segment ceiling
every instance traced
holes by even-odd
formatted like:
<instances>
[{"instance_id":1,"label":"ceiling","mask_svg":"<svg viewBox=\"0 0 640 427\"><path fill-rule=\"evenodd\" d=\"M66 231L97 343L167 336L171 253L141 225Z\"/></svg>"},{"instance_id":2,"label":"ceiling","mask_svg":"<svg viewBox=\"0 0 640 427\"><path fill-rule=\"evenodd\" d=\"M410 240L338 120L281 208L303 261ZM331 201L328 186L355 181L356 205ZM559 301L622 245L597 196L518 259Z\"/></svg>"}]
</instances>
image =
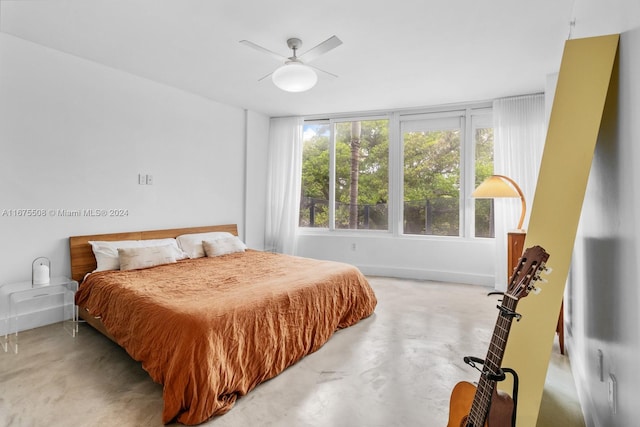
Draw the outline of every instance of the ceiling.
<instances>
[{"instance_id":1,"label":"ceiling","mask_svg":"<svg viewBox=\"0 0 640 427\"><path fill-rule=\"evenodd\" d=\"M558 70L571 19L573 0L546 0L524 1L502 0L400 0L393 2L386 0L102 0L0 0L0 31L33 42L213 100L273 116L303 115L410 108L483 100L543 91L547 75ZM311 63L340 77L334 78L320 73L318 85L306 93L287 93L276 88L269 79L257 81L281 65L274 58L240 44L240 40L246 39L285 56L291 56L286 44L288 38L297 37L303 40L302 53L333 35L338 36L344 43Z\"/></svg>"}]
</instances>

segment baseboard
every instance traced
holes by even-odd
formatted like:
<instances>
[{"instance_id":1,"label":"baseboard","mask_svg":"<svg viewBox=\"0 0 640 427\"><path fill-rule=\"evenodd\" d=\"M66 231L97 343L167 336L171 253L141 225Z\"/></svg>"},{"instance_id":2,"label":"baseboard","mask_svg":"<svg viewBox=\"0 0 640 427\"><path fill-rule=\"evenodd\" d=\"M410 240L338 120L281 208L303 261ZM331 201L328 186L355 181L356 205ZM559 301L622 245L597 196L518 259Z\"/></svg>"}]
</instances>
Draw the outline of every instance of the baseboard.
<instances>
[{"instance_id":1,"label":"baseboard","mask_svg":"<svg viewBox=\"0 0 640 427\"><path fill-rule=\"evenodd\" d=\"M409 269L385 266L363 265L356 265L365 275L369 275L391 277L409 279L438 281L456 283L479 285L483 286L494 287L494 275L480 275L449 271L444 271L420 269Z\"/></svg>"}]
</instances>

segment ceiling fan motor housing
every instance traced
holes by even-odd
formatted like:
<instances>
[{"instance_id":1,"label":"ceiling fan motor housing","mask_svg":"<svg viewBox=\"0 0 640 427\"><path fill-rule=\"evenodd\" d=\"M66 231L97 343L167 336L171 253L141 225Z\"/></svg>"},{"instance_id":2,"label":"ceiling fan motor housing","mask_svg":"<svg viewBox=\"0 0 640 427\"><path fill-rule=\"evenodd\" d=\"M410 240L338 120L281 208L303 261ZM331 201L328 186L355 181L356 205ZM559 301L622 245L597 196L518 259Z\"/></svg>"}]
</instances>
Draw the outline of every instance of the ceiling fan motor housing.
<instances>
[{"instance_id":1,"label":"ceiling fan motor housing","mask_svg":"<svg viewBox=\"0 0 640 427\"><path fill-rule=\"evenodd\" d=\"M302 42L301 39L297 38L290 38L287 40L287 44L289 48L294 50L294 51L298 49L302 46Z\"/></svg>"}]
</instances>

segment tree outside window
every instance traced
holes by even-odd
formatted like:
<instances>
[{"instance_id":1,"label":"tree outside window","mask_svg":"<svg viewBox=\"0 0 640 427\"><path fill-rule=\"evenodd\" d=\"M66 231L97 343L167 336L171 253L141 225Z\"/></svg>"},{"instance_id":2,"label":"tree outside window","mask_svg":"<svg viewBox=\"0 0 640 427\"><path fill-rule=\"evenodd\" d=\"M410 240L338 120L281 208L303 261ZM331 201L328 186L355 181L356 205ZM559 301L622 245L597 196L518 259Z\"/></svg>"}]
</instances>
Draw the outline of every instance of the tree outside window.
<instances>
[{"instance_id":1,"label":"tree outside window","mask_svg":"<svg viewBox=\"0 0 640 427\"><path fill-rule=\"evenodd\" d=\"M300 214L299 227L329 228L329 222L330 177L329 173L330 155L330 125L326 123L306 123L303 129L303 142Z\"/></svg>"},{"instance_id":2,"label":"tree outside window","mask_svg":"<svg viewBox=\"0 0 640 427\"><path fill-rule=\"evenodd\" d=\"M388 120L364 120L362 121L343 122L335 124L336 144L335 228L342 229L355 229L388 230L388 153L389 149L388 128Z\"/></svg>"},{"instance_id":3,"label":"tree outside window","mask_svg":"<svg viewBox=\"0 0 640 427\"><path fill-rule=\"evenodd\" d=\"M449 236L458 236L460 228L460 129L441 129L443 130L410 131L403 133L404 157L404 233Z\"/></svg>"},{"instance_id":4,"label":"tree outside window","mask_svg":"<svg viewBox=\"0 0 640 427\"><path fill-rule=\"evenodd\" d=\"M329 228L331 200L330 185L331 139L333 135L335 149L334 208L334 229L355 229L388 230L388 153L389 147L388 120L383 120L363 120L328 123L308 123L304 126L300 218L299 225L304 227Z\"/></svg>"}]
</instances>

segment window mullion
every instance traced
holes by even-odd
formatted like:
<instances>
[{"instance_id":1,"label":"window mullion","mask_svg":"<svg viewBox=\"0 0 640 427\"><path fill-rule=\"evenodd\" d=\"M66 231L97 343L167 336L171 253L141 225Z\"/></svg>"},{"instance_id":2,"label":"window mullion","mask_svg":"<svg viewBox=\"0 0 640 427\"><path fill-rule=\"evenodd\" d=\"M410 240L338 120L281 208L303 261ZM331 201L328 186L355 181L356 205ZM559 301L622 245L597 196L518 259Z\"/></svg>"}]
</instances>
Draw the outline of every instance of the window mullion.
<instances>
[{"instance_id":1,"label":"window mullion","mask_svg":"<svg viewBox=\"0 0 640 427\"><path fill-rule=\"evenodd\" d=\"M335 188L336 180L336 154L335 131L335 120L330 120L330 134L329 151L330 149L329 158L329 226L329 230L335 230L335 196L336 192Z\"/></svg>"},{"instance_id":2,"label":"window mullion","mask_svg":"<svg viewBox=\"0 0 640 427\"><path fill-rule=\"evenodd\" d=\"M474 189L474 179L475 175L474 168L475 153L474 134L474 125L471 117L471 110L468 108L465 113L461 149L461 168L461 176L460 180L461 188L460 194L461 220L462 237L470 237L474 235L474 227L475 229L473 210L473 200L470 195Z\"/></svg>"},{"instance_id":3,"label":"window mullion","mask_svg":"<svg viewBox=\"0 0 640 427\"><path fill-rule=\"evenodd\" d=\"M400 236L403 232L403 161L401 129L398 113L393 113L390 118L389 127L389 196L388 201L389 223L390 230L394 236Z\"/></svg>"}]
</instances>

